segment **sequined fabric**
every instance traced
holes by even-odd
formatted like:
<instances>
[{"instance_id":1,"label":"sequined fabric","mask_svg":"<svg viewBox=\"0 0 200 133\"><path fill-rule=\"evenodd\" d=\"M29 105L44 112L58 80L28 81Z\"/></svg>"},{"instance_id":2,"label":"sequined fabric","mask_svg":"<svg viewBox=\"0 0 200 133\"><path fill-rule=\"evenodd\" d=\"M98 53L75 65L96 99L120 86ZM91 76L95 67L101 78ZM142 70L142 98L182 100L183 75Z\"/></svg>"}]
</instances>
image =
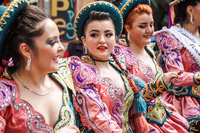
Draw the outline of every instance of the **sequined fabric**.
<instances>
[{"instance_id":1,"label":"sequined fabric","mask_svg":"<svg viewBox=\"0 0 200 133\"><path fill-rule=\"evenodd\" d=\"M17 84L8 73L8 71L4 71L4 76L0 80L0 124L1 126L0 131L3 132L8 132L27 133L31 132L31 133L35 132L40 133L38 132L47 133L52 133L55 131L53 130L58 130L59 128L75 124L75 115L73 105L71 99L70 101L69 89L72 93L73 91L73 87L72 78L70 81L71 75L66 67L62 69L62 65L67 67L66 62L66 58L65 60L60 61L60 68L58 72L59 73L54 73L50 74L50 78L51 77L57 82L61 84L63 88L63 104L60 110L60 114L58 116L58 120L54 126L54 127L51 126L45 123L44 117L38 112L34 110L34 108L27 102L21 99L20 98L20 94L19 89Z\"/></svg>"}]
</instances>

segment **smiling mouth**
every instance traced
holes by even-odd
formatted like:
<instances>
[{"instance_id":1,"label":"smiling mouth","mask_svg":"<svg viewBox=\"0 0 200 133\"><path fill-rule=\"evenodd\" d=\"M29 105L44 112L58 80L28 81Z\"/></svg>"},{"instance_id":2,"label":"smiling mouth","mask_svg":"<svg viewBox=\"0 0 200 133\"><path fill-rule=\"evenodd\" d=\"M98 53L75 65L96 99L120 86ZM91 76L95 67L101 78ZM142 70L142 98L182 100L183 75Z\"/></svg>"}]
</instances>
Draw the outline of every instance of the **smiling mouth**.
<instances>
[{"instance_id":1,"label":"smiling mouth","mask_svg":"<svg viewBox=\"0 0 200 133\"><path fill-rule=\"evenodd\" d=\"M151 38L151 35L146 35L143 37L147 38Z\"/></svg>"},{"instance_id":2,"label":"smiling mouth","mask_svg":"<svg viewBox=\"0 0 200 133\"><path fill-rule=\"evenodd\" d=\"M96 48L101 51L104 51L108 48L106 47L101 47L103 46Z\"/></svg>"},{"instance_id":3,"label":"smiling mouth","mask_svg":"<svg viewBox=\"0 0 200 133\"><path fill-rule=\"evenodd\" d=\"M57 56L52 60L57 61L58 61L60 57L58 56Z\"/></svg>"}]
</instances>

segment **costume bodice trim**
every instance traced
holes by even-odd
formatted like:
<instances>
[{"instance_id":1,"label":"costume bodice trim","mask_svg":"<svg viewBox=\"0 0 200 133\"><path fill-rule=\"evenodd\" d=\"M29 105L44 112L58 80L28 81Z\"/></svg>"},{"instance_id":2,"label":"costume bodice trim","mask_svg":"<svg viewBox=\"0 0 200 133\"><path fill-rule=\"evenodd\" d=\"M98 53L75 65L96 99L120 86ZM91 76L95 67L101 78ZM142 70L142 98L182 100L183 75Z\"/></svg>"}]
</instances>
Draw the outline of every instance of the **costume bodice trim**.
<instances>
[{"instance_id":1,"label":"costume bodice trim","mask_svg":"<svg viewBox=\"0 0 200 133\"><path fill-rule=\"evenodd\" d=\"M64 127L75 124L75 115L71 97L69 96L72 95L74 91L73 82L71 82L72 79L67 67L64 67L59 69L58 73L53 73L49 75L52 78L62 86L63 90L63 96L62 94L63 103L62 107L61 107L58 120L54 126L54 130L53 127L45 123L44 117L38 112L34 110L34 109L29 103L24 100L20 99L20 91L17 84L13 79L11 75L10 77L9 71L5 70L2 78L0 81L1 96L2 95L0 102L1 100L0 111L7 110L7 107L12 106L15 111L18 111L15 113L19 113L22 111L26 111L22 114L27 116L26 127L27 125L27 130L33 132L42 132L40 131L47 132L51 132L53 133L55 129L56 130L61 129L59 128ZM60 62L60 64L66 63L63 59L63 63ZM70 90L72 92L69 94ZM70 88L67 87L69 86Z\"/></svg>"}]
</instances>

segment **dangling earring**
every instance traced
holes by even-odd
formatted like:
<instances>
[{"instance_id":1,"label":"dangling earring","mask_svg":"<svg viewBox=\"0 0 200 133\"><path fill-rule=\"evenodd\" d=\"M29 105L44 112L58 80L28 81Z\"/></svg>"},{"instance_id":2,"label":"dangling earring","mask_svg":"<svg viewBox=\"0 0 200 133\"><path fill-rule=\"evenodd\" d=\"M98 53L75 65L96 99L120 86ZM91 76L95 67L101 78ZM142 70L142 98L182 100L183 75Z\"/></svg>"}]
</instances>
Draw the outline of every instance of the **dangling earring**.
<instances>
[{"instance_id":1,"label":"dangling earring","mask_svg":"<svg viewBox=\"0 0 200 133\"><path fill-rule=\"evenodd\" d=\"M194 24L193 23L193 15L190 15L190 23Z\"/></svg>"},{"instance_id":2,"label":"dangling earring","mask_svg":"<svg viewBox=\"0 0 200 133\"><path fill-rule=\"evenodd\" d=\"M127 40L130 41L130 33L128 31L127 36Z\"/></svg>"},{"instance_id":3,"label":"dangling earring","mask_svg":"<svg viewBox=\"0 0 200 133\"><path fill-rule=\"evenodd\" d=\"M31 58L31 56L29 56L27 62L27 66L26 64L25 70L30 70Z\"/></svg>"},{"instance_id":4,"label":"dangling earring","mask_svg":"<svg viewBox=\"0 0 200 133\"><path fill-rule=\"evenodd\" d=\"M87 54L88 50L86 46L84 49L84 54Z\"/></svg>"}]
</instances>

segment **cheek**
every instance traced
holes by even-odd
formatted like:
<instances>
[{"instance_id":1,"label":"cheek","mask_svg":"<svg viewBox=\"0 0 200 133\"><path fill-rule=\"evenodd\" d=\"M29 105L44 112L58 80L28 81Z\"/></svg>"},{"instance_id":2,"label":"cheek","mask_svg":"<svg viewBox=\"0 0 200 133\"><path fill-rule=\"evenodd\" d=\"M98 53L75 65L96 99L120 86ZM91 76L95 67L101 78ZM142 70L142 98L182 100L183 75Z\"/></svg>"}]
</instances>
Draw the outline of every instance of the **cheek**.
<instances>
[{"instance_id":1,"label":"cheek","mask_svg":"<svg viewBox=\"0 0 200 133\"><path fill-rule=\"evenodd\" d=\"M109 51L111 51L112 52L114 48L114 47L116 44L116 42L114 40L112 41L107 42L108 47Z\"/></svg>"},{"instance_id":2,"label":"cheek","mask_svg":"<svg viewBox=\"0 0 200 133\"><path fill-rule=\"evenodd\" d=\"M134 31L133 33L132 31L131 37L132 39L137 40L141 38L142 38L143 34L143 32L139 31Z\"/></svg>"},{"instance_id":3,"label":"cheek","mask_svg":"<svg viewBox=\"0 0 200 133\"><path fill-rule=\"evenodd\" d=\"M153 26L151 32L153 35L154 31L154 27Z\"/></svg>"},{"instance_id":4,"label":"cheek","mask_svg":"<svg viewBox=\"0 0 200 133\"><path fill-rule=\"evenodd\" d=\"M96 41L94 39L90 39L88 38L85 42L85 46L88 50L90 53L94 54L95 50L96 52L97 45Z\"/></svg>"},{"instance_id":5,"label":"cheek","mask_svg":"<svg viewBox=\"0 0 200 133\"><path fill-rule=\"evenodd\" d=\"M132 37L137 36L141 36L145 33L145 29L142 29L138 27L132 27L131 34Z\"/></svg>"},{"instance_id":6,"label":"cheek","mask_svg":"<svg viewBox=\"0 0 200 133\"><path fill-rule=\"evenodd\" d=\"M107 45L109 45L109 47L114 47L115 43L116 45L116 41L115 37L113 37L108 40L107 41Z\"/></svg>"},{"instance_id":7,"label":"cheek","mask_svg":"<svg viewBox=\"0 0 200 133\"><path fill-rule=\"evenodd\" d=\"M93 39L89 39L89 37L85 42L85 46L90 49L94 47L95 47L96 43L97 42Z\"/></svg>"},{"instance_id":8,"label":"cheek","mask_svg":"<svg viewBox=\"0 0 200 133\"><path fill-rule=\"evenodd\" d=\"M48 57L53 58L57 55L58 51L57 47L55 46L56 47L52 47L43 52L43 55L44 53L47 57L50 56Z\"/></svg>"}]
</instances>

